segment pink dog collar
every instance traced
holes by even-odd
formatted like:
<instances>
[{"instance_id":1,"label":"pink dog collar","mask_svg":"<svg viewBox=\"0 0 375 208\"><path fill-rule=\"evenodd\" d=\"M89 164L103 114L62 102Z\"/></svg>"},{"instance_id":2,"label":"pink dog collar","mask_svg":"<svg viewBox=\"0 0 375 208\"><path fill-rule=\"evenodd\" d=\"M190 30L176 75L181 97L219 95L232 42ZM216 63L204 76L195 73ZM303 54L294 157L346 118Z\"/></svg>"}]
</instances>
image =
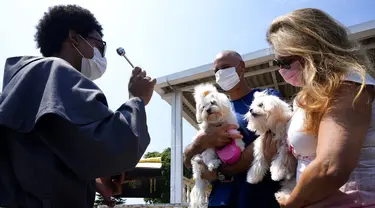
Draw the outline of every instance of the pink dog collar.
<instances>
[{"instance_id":1,"label":"pink dog collar","mask_svg":"<svg viewBox=\"0 0 375 208\"><path fill-rule=\"evenodd\" d=\"M224 163L229 164L233 164L237 162L240 158L241 154L241 150L240 149L236 144L235 140L233 139L231 144L226 145L226 146L221 149L216 149L216 152L218 156ZM236 133L240 133L236 130L230 130L227 132L232 134Z\"/></svg>"}]
</instances>

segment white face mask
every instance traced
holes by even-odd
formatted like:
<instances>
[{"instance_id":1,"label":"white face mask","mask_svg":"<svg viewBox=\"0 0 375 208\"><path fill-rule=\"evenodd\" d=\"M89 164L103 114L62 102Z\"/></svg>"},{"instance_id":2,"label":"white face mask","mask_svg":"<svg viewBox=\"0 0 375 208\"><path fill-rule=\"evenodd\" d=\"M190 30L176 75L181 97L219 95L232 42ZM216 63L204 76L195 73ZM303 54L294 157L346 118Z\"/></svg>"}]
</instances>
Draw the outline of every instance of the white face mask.
<instances>
[{"instance_id":1,"label":"white face mask","mask_svg":"<svg viewBox=\"0 0 375 208\"><path fill-rule=\"evenodd\" d=\"M80 54L82 56L81 69L81 73L89 79L91 80L95 80L99 78L103 75L106 70L107 66L107 62L106 57L103 57L101 53L96 47L92 47L82 36L81 38L86 41L87 44L93 48L94 54L93 58L89 59L84 57L80 51L73 45Z\"/></svg>"},{"instance_id":2,"label":"white face mask","mask_svg":"<svg viewBox=\"0 0 375 208\"><path fill-rule=\"evenodd\" d=\"M81 73L88 78L88 79L93 80L100 78L104 73L106 70L107 65L107 61L105 57L104 58L98 49L94 47L94 55L92 59L82 58L81 67Z\"/></svg>"},{"instance_id":3,"label":"white face mask","mask_svg":"<svg viewBox=\"0 0 375 208\"><path fill-rule=\"evenodd\" d=\"M228 91L234 88L240 81L240 80L235 67L229 67L231 68L222 69L218 70L215 74L216 82L224 91Z\"/></svg>"}]
</instances>

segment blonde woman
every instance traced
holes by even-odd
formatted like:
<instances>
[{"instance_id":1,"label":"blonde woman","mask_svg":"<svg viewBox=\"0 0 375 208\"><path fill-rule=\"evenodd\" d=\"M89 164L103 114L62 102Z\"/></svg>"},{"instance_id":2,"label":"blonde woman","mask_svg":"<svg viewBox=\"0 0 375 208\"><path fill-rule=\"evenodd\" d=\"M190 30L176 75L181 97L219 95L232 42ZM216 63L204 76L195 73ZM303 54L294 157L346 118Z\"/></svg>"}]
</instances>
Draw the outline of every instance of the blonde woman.
<instances>
[{"instance_id":1,"label":"blonde woman","mask_svg":"<svg viewBox=\"0 0 375 208\"><path fill-rule=\"evenodd\" d=\"M359 50L358 44L348 39L348 33L344 27L327 14L317 9L300 9L278 18L272 22L267 34L267 39L274 51L281 76L290 84L301 88L295 99L294 105L295 113L289 124L288 139L291 149L298 160L297 177L297 184L290 197L287 201L278 201L282 207L375 207L375 115L374 92L375 80L368 74L372 69L366 55Z\"/></svg>"}]
</instances>

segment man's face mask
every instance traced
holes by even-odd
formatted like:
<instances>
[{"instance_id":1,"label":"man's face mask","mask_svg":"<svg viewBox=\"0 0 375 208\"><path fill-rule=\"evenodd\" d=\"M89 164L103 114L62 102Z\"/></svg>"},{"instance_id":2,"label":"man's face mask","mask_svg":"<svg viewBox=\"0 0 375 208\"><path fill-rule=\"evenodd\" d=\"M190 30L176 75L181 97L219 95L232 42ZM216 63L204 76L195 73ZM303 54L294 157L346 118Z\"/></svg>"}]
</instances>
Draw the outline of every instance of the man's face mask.
<instances>
[{"instance_id":1,"label":"man's face mask","mask_svg":"<svg viewBox=\"0 0 375 208\"><path fill-rule=\"evenodd\" d=\"M107 66L107 60L97 48L92 46L80 35L81 38L92 48L93 48L94 55L91 59L89 58L85 58L81 52L79 51L77 47L73 45L74 47L77 51L82 57L81 68L81 73L89 79L91 80L95 80L99 78L103 75L106 70Z\"/></svg>"},{"instance_id":2,"label":"man's face mask","mask_svg":"<svg viewBox=\"0 0 375 208\"><path fill-rule=\"evenodd\" d=\"M218 70L215 74L216 82L224 91L228 91L234 88L240 81L239 77L236 71L236 67L229 67L231 68L222 69Z\"/></svg>"}]
</instances>

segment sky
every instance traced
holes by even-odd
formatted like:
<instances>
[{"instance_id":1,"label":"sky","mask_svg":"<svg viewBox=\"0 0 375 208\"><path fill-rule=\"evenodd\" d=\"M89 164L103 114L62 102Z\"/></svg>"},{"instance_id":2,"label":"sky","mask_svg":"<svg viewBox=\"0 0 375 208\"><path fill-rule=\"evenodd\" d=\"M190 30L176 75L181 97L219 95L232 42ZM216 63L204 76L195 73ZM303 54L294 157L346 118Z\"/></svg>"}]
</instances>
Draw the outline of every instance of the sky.
<instances>
[{"instance_id":1,"label":"sky","mask_svg":"<svg viewBox=\"0 0 375 208\"><path fill-rule=\"evenodd\" d=\"M117 47L124 47L128 57L132 63L141 67L151 76L156 78L212 62L216 54L222 50L234 50L242 54L268 47L265 38L265 33L269 25L274 18L300 8L312 7L321 9L327 12L346 26L357 24L375 19L375 0L224 0L110 0L106 1L92 0L12 0L0 7L0 21L2 29L0 35L0 65L3 66L7 57L25 55L40 55L34 41L35 27L38 21L50 6L58 4L77 4L90 10L102 25L104 29L104 39L107 43L107 52L108 68L103 77L95 82L105 94L111 109L115 110L128 99L127 84L132 70L126 61L115 52ZM146 108L149 130L151 141L147 151L161 151L171 145L171 107L155 92L152 100ZM184 146L190 143L196 131L189 123L183 120L183 128ZM128 199L127 204L143 203L143 199ZM0 70L0 77L4 72Z\"/></svg>"}]
</instances>

